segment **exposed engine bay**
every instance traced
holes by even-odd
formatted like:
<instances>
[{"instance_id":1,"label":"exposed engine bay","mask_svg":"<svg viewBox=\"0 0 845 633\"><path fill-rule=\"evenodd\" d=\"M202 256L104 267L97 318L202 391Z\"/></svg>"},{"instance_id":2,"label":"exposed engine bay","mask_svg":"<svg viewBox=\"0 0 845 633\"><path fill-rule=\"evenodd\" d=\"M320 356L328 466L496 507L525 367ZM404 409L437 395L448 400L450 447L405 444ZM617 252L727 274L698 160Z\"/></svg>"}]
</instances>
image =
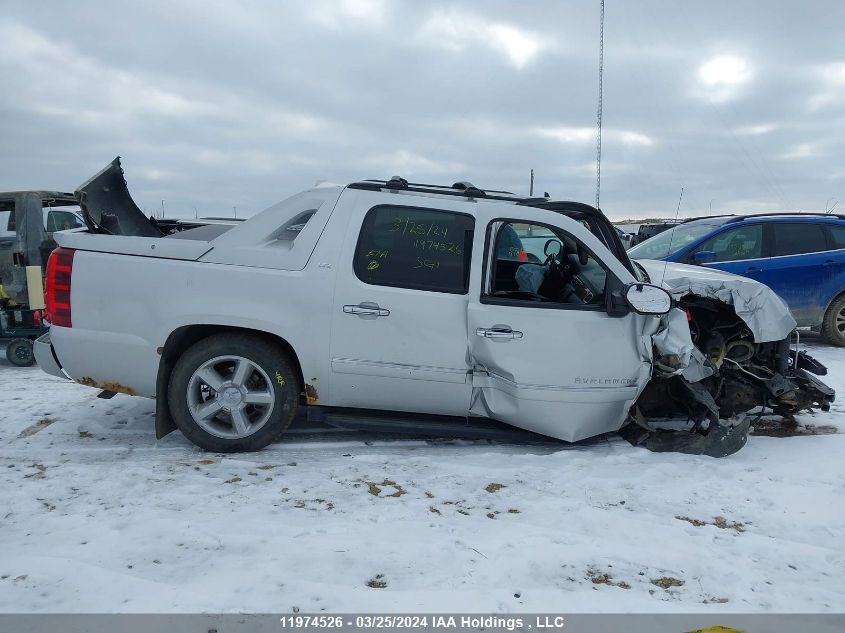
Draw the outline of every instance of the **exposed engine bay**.
<instances>
[{"instance_id":1,"label":"exposed engine bay","mask_svg":"<svg viewBox=\"0 0 845 633\"><path fill-rule=\"evenodd\" d=\"M824 366L797 349L798 333L779 341L757 342L747 323L738 317L733 307L713 298L686 294L677 302L687 317L692 342L703 357L702 364L710 375L693 382L677 372L678 360L674 355L656 356L654 380L650 381L631 410L629 426L623 429L623 435L633 443L657 451L673 451L720 456L731 454L744 445L753 416L743 415L752 412L759 416L766 412L781 416L788 424L798 412L814 409L829 410L835 392L812 376L827 374Z\"/></svg>"}]
</instances>

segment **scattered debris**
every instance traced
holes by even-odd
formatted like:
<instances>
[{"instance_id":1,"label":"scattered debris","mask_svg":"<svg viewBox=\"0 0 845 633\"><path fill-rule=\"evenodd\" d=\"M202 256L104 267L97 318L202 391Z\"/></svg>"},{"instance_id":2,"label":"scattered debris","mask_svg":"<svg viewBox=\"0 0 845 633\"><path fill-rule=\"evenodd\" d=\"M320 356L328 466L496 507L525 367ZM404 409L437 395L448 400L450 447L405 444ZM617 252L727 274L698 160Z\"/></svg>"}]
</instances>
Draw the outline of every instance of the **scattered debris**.
<instances>
[{"instance_id":1,"label":"scattered debris","mask_svg":"<svg viewBox=\"0 0 845 633\"><path fill-rule=\"evenodd\" d=\"M500 490L508 486L499 483L489 483L484 489L489 493L495 493Z\"/></svg>"},{"instance_id":2,"label":"scattered debris","mask_svg":"<svg viewBox=\"0 0 845 633\"><path fill-rule=\"evenodd\" d=\"M432 514L433 513L440 515L441 515L441 512L435 507L430 505L429 510Z\"/></svg>"},{"instance_id":3,"label":"scattered debris","mask_svg":"<svg viewBox=\"0 0 845 633\"><path fill-rule=\"evenodd\" d=\"M242 480L240 477L236 476L224 482L225 483L234 483L242 481Z\"/></svg>"},{"instance_id":4,"label":"scattered debris","mask_svg":"<svg viewBox=\"0 0 845 633\"><path fill-rule=\"evenodd\" d=\"M197 463L201 465L208 465L216 463L215 460L209 459L202 459L197 462Z\"/></svg>"},{"instance_id":5,"label":"scattered debris","mask_svg":"<svg viewBox=\"0 0 845 633\"><path fill-rule=\"evenodd\" d=\"M77 432L80 438L92 438L93 436L91 433L85 430L81 430Z\"/></svg>"},{"instance_id":6,"label":"scattered debris","mask_svg":"<svg viewBox=\"0 0 845 633\"><path fill-rule=\"evenodd\" d=\"M520 510L515 508L510 508L506 511L510 514L519 514L520 512Z\"/></svg>"},{"instance_id":7,"label":"scattered debris","mask_svg":"<svg viewBox=\"0 0 845 633\"><path fill-rule=\"evenodd\" d=\"M387 587L387 582L384 578L383 574L377 574L374 578L370 579L366 584L369 588L379 588L379 589Z\"/></svg>"}]
</instances>

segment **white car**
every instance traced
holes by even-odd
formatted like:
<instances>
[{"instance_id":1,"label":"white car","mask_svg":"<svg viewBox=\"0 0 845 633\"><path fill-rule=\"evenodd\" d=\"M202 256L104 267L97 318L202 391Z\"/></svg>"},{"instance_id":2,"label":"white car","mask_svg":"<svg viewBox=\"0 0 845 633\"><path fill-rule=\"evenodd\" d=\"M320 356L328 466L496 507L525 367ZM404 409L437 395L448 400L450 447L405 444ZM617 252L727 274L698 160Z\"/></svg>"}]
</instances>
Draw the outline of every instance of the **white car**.
<instances>
[{"instance_id":1,"label":"white car","mask_svg":"<svg viewBox=\"0 0 845 633\"><path fill-rule=\"evenodd\" d=\"M697 268L670 265L665 279L663 262L630 262L609 220L592 206L481 190L468 183L440 186L413 184L399 178L306 190L240 223L162 229L131 202L118 159L76 191L89 228L59 233L47 270L47 299L51 330L36 343L36 357L43 370L102 390L156 398L158 438L178 427L195 444L212 451L248 451L262 448L282 435L301 406L328 423L347 427L480 432L503 423L570 442L622 429L631 441L653 449L724 455L739 449L745 442L749 421L739 414L764 404L782 413L830 405L834 393L805 370L823 373L823 367L789 348L794 322L779 297L754 281Z\"/></svg>"}]
</instances>

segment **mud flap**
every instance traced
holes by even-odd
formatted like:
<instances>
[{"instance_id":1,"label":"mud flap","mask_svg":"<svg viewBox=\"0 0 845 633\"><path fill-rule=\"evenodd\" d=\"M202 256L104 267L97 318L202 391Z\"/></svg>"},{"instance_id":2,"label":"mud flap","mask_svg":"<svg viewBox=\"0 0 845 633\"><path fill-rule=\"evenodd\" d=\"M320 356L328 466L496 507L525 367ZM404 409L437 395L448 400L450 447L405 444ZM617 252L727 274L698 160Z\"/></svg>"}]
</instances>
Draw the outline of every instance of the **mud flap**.
<instances>
[{"instance_id":1,"label":"mud flap","mask_svg":"<svg viewBox=\"0 0 845 633\"><path fill-rule=\"evenodd\" d=\"M746 444L752 418L747 418L735 426L729 427L721 425L712 427L706 434L686 431L649 431L634 423L628 425L618 432L621 436L635 446L642 447L654 452L676 452L697 455L706 455L712 457L725 457L738 451Z\"/></svg>"}]
</instances>

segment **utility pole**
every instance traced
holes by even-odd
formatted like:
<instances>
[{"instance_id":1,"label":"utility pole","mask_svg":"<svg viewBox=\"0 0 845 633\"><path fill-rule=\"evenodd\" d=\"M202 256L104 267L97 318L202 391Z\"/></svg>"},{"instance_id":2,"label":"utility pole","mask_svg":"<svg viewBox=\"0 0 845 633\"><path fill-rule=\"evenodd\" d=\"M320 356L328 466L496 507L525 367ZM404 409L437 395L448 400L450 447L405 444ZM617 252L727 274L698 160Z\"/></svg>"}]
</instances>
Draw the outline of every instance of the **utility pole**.
<instances>
[{"instance_id":1,"label":"utility pole","mask_svg":"<svg viewBox=\"0 0 845 633\"><path fill-rule=\"evenodd\" d=\"M237 218L237 207L233 205L234 217Z\"/></svg>"},{"instance_id":2,"label":"utility pole","mask_svg":"<svg viewBox=\"0 0 845 633\"><path fill-rule=\"evenodd\" d=\"M160 218L164 219L164 201L162 198L161 203L161 213Z\"/></svg>"},{"instance_id":3,"label":"utility pole","mask_svg":"<svg viewBox=\"0 0 845 633\"><path fill-rule=\"evenodd\" d=\"M595 208L600 208L601 159L602 125L603 103L603 58L604 36L605 6L604 0L601 0L600 7L600 30L599 53L598 92L597 123L596 160L596 201Z\"/></svg>"},{"instance_id":4,"label":"utility pole","mask_svg":"<svg viewBox=\"0 0 845 633\"><path fill-rule=\"evenodd\" d=\"M534 183L534 172L533 167L530 171L530 184L529 197L533 197Z\"/></svg>"}]
</instances>

